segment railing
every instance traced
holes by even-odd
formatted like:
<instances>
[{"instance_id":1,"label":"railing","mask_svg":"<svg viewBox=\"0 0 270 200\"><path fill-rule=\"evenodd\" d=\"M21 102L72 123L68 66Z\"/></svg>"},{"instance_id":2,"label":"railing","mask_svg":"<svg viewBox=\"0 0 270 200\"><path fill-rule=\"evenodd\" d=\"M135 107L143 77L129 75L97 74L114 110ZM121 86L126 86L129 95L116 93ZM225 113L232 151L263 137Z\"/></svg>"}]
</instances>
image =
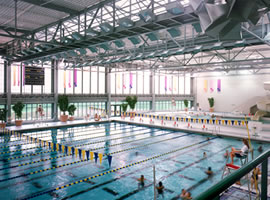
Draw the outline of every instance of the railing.
<instances>
[{"instance_id":1,"label":"railing","mask_svg":"<svg viewBox=\"0 0 270 200\"><path fill-rule=\"evenodd\" d=\"M261 189L261 199L263 200L267 200L267 189L268 183L267 185L268 171L268 159L270 156L270 150L268 150L261 155L257 158L250 162L246 164L242 167L219 182L210 188L206 191L202 193L193 200L215 200L219 199L219 195L241 178L247 174L251 171L257 166L262 163L262 168Z\"/></svg>"}]
</instances>

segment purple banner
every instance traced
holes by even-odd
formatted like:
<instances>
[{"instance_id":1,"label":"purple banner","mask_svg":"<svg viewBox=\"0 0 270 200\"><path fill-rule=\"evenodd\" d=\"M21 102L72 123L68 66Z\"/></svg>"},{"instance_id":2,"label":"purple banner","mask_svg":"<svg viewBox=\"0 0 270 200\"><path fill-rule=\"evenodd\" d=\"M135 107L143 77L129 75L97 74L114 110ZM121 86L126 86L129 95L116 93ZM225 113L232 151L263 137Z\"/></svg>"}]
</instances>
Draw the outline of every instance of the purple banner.
<instances>
[{"instance_id":1,"label":"purple banner","mask_svg":"<svg viewBox=\"0 0 270 200\"><path fill-rule=\"evenodd\" d=\"M74 87L77 87L77 69L74 69Z\"/></svg>"},{"instance_id":2,"label":"purple banner","mask_svg":"<svg viewBox=\"0 0 270 200\"><path fill-rule=\"evenodd\" d=\"M133 76L132 78L132 73L130 73L130 88L132 88L133 84L133 79L132 81Z\"/></svg>"},{"instance_id":3,"label":"purple banner","mask_svg":"<svg viewBox=\"0 0 270 200\"><path fill-rule=\"evenodd\" d=\"M210 80L210 91L211 93L214 92L214 80Z\"/></svg>"},{"instance_id":4,"label":"purple banner","mask_svg":"<svg viewBox=\"0 0 270 200\"><path fill-rule=\"evenodd\" d=\"M69 83L68 84L70 89L71 87L71 71L69 69Z\"/></svg>"},{"instance_id":5,"label":"purple banner","mask_svg":"<svg viewBox=\"0 0 270 200\"><path fill-rule=\"evenodd\" d=\"M221 79L218 79L217 82L217 91L220 92L221 92Z\"/></svg>"},{"instance_id":6,"label":"purple banner","mask_svg":"<svg viewBox=\"0 0 270 200\"><path fill-rule=\"evenodd\" d=\"M167 91L167 76L165 76L165 91Z\"/></svg>"},{"instance_id":7,"label":"purple banner","mask_svg":"<svg viewBox=\"0 0 270 200\"><path fill-rule=\"evenodd\" d=\"M18 66L18 86L20 86L20 66Z\"/></svg>"}]
</instances>

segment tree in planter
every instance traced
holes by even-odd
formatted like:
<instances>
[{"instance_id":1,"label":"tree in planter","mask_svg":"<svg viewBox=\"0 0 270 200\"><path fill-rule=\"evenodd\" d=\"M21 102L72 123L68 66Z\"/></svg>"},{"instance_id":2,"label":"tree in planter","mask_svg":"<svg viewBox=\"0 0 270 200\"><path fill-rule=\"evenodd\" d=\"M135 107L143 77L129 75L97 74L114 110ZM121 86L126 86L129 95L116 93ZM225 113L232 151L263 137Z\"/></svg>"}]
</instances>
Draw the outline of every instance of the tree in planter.
<instances>
[{"instance_id":1,"label":"tree in planter","mask_svg":"<svg viewBox=\"0 0 270 200\"><path fill-rule=\"evenodd\" d=\"M123 116L121 117L125 118L127 109L128 107L128 103L122 103L121 106L123 112Z\"/></svg>"},{"instance_id":2,"label":"tree in planter","mask_svg":"<svg viewBox=\"0 0 270 200\"><path fill-rule=\"evenodd\" d=\"M60 116L60 121L62 122L66 122L68 119L68 115L66 115L66 113L68 110L69 103L68 98L66 95L59 95L58 98L58 104L60 111L64 112L62 113L64 114Z\"/></svg>"},{"instance_id":3,"label":"tree in planter","mask_svg":"<svg viewBox=\"0 0 270 200\"><path fill-rule=\"evenodd\" d=\"M210 108L210 112L214 112L214 98L212 97L210 98L208 98L208 100Z\"/></svg>"},{"instance_id":4,"label":"tree in planter","mask_svg":"<svg viewBox=\"0 0 270 200\"><path fill-rule=\"evenodd\" d=\"M185 111L188 111L188 100L184 100Z\"/></svg>"},{"instance_id":5,"label":"tree in planter","mask_svg":"<svg viewBox=\"0 0 270 200\"><path fill-rule=\"evenodd\" d=\"M12 108L15 113L16 120L15 121L16 126L21 126L22 124L22 119L21 121L22 115L22 111L25 106L22 102L17 102Z\"/></svg>"},{"instance_id":6,"label":"tree in planter","mask_svg":"<svg viewBox=\"0 0 270 200\"><path fill-rule=\"evenodd\" d=\"M130 113L130 118L134 118L135 116L135 112L134 111L137 101L137 96L127 96L126 98L126 102L127 102L130 108L133 112Z\"/></svg>"},{"instance_id":7,"label":"tree in planter","mask_svg":"<svg viewBox=\"0 0 270 200\"><path fill-rule=\"evenodd\" d=\"M0 128L5 128L6 126L6 124L7 110L3 108L1 109L0 110L0 122L1 120L0 124Z\"/></svg>"},{"instance_id":8,"label":"tree in planter","mask_svg":"<svg viewBox=\"0 0 270 200\"><path fill-rule=\"evenodd\" d=\"M69 105L68 108L68 112L70 116L69 119L71 121L75 120L74 119L74 113L76 109L77 109L75 105L71 104L73 105Z\"/></svg>"}]
</instances>

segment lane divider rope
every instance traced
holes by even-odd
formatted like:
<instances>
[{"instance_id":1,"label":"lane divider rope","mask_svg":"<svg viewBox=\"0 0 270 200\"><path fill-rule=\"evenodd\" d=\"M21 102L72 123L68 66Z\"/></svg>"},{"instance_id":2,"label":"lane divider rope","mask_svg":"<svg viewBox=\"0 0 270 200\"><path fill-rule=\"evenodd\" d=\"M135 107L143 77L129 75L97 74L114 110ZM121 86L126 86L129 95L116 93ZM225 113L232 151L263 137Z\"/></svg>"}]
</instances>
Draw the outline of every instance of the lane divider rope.
<instances>
[{"instance_id":1,"label":"lane divider rope","mask_svg":"<svg viewBox=\"0 0 270 200\"><path fill-rule=\"evenodd\" d=\"M148 161L156 159L169 154L174 153L181 150L194 146L204 143L217 138L218 137L215 137L208 140L206 140L196 143L183 147L177 149L164 153L139 161L117 168L99 174L86 178L70 183L53 189L35 194L29 197L23 199L26 200L31 199L35 197L41 196L41 195L49 193L55 191L63 189L80 183L90 181L88 180L94 179L98 177L104 176L104 175L119 171L120 170L134 166L140 164L144 163Z\"/></svg>"}]
</instances>

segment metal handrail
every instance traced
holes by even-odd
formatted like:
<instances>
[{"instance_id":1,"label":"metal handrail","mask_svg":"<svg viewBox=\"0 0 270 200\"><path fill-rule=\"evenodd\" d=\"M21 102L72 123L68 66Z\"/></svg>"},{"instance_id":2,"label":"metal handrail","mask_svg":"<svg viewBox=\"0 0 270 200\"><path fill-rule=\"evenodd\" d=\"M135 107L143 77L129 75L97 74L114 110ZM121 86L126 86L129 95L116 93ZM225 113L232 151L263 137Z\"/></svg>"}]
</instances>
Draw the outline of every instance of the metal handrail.
<instances>
[{"instance_id":1,"label":"metal handrail","mask_svg":"<svg viewBox=\"0 0 270 200\"><path fill-rule=\"evenodd\" d=\"M268 161L268 157L270 157L270 150L268 150L255 159L241 167L241 168L237 170L233 173L228 176L198 196L193 199L196 200L218 199L219 195L232 185L241 178L251 171L257 166L262 163L262 170L261 199L267 199L267 176L268 170L267 172Z\"/></svg>"}]
</instances>

